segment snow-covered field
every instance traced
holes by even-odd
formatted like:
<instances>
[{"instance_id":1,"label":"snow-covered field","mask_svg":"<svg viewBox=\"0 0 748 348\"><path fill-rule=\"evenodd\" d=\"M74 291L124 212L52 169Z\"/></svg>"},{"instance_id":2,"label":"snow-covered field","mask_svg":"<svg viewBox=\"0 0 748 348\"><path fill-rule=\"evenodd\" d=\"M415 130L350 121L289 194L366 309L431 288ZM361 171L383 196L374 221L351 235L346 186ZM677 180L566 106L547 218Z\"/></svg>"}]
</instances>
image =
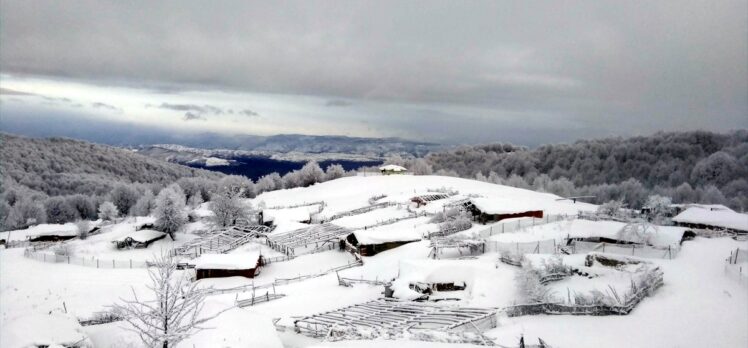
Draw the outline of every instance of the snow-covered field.
<instances>
[{"instance_id":1,"label":"snow-covered field","mask_svg":"<svg viewBox=\"0 0 748 348\"><path fill-rule=\"evenodd\" d=\"M604 316L537 315L508 318L499 314L498 327L483 333L503 346L517 346L521 335L534 344L539 336L554 347L739 347L748 345L748 287L725 274L725 260L735 248L748 249L748 243L725 238L698 238L683 243L680 253L673 259L647 259L664 271L664 285L626 316ZM277 282L275 288L263 288L258 295L273 291L286 297L253 306L232 309L205 324L212 328L183 341L180 347L388 347L472 347L467 345L397 340L323 342L290 331L276 332L271 320L277 318L280 326L292 326L295 318L329 311L383 297L383 287L363 284L346 287L338 285L338 277L359 279L395 281L395 286L405 290L410 282L458 281L467 283L467 289L453 293L464 306L499 308L521 302L515 281L519 268L499 262L496 251L461 259L457 253L440 254L441 260L430 259L429 241L422 240L363 258L363 265L299 281ZM8 347L8 330L20 330L10 325L14 319L25 315L67 311L70 315L86 318L135 292L145 295L148 276L146 269L102 269L62 263L45 263L24 257L22 248L0 250L0 346ZM371 197L385 195L380 201L393 201L407 205L411 196L442 188L459 191L458 196L476 195L523 207L534 207L548 214L575 214L581 210L595 210L593 205L560 200L554 195L456 178L432 176L376 176L372 177L347 177L304 188L267 192L254 199L252 205L285 206L325 200L324 216L367 206ZM277 280L318 273L353 262L353 255L335 249L268 264L254 280L238 277L201 280L200 286L224 289L255 284L270 284ZM87 239L69 242L80 255L103 258L146 259L156 251L175 247L196 237L191 231L210 228L203 222L191 223L175 242L167 238L156 242L146 249L115 250L110 241L133 231L138 220L116 224ZM549 239L562 240L567 237L613 236L623 227L620 222L571 220L551 223L491 236L489 242L529 242ZM122 322L82 327L95 347L140 347L137 335L123 329ZM598 278L571 277L552 284L560 293L569 288L580 292L604 286L625 287L629 280L619 273L602 271ZM391 206L332 221L352 229L408 214L408 209ZM366 230L374 237L400 233L423 235L437 228L426 216ZM208 313L232 306L236 300L251 298L252 293L232 292L209 296L205 306ZM250 242L231 252L238 255L258 252L268 258L282 255L260 243ZM292 220L296 218L290 211L287 217L278 209L275 234L306 226ZM654 239L663 244L678 243L682 229L660 227ZM49 225L11 233L13 239L38 231L72 227ZM457 198L432 202L413 211L443 211L443 204ZM573 255L564 259L571 265L580 266L584 255ZM477 225L461 234L467 237L492 225Z\"/></svg>"}]
</instances>

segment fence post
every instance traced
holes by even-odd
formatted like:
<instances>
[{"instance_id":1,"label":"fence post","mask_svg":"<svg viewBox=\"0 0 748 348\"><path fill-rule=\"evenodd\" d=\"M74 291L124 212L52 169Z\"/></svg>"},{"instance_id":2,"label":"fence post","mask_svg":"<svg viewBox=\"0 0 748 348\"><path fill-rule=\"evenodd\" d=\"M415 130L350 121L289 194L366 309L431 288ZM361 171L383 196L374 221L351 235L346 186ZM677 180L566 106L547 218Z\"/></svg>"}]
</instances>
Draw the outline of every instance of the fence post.
<instances>
[{"instance_id":1,"label":"fence post","mask_svg":"<svg viewBox=\"0 0 748 348\"><path fill-rule=\"evenodd\" d=\"M115 261L113 258L112 261L112 267L113 269L117 267L115 265Z\"/></svg>"},{"instance_id":2,"label":"fence post","mask_svg":"<svg viewBox=\"0 0 748 348\"><path fill-rule=\"evenodd\" d=\"M132 269L132 259L130 259L129 262L130 269Z\"/></svg>"},{"instance_id":3,"label":"fence post","mask_svg":"<svg viewBox=\"0 0 748 348\"><path fill-rule=\"evenodd\" d=\"M46 254L43 253L43 259L45 263L46 261Z\"/></svg>"},{"instance_id":4,"label":"fence post","mask_svg":"<svg viewBox=\"0 0 748 348\"><path fill-rule=\"evenodd\" d=\"M70 264L70 257L68 254L67 259L67 263Z\"/></svg>"},{"instance_id":5,"label":"fence post","mask_svg":"<svg viewBox=\"0 0 748 348\"><path fill-rule=\"evenodd\" d=\"M99 268L99 259L96 259L97 268Z\"/></svg>"}]
</instances>

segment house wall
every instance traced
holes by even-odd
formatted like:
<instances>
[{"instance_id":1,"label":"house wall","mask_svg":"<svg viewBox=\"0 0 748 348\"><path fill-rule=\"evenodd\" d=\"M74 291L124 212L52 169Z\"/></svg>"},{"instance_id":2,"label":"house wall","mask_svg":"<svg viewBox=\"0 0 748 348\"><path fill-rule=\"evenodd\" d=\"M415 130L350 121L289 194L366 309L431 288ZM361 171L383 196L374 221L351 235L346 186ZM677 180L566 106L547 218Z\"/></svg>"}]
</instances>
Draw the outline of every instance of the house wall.
<instances>
[{"instance_id":1,"label":"house wall","mask_svg":"<svg viewBox=\"0 0 748 348\"><path fill-rule=\"evenodd\" d=\"M478 212L477 218L480 223L484 224L488 222L493 222L511 218L528 217L543 218L543 210L537 210L522 212L511 214L487 214L480 211L476 209L473 213Z\"/></svg>"},{"instance_id":2,"label":"house wall","mask_svg":"<svg viewBox=\"0 0 748 348\"><path fill-rule=\"evenodd\" d=\"M196 269L196 279L210 278L231 277L236 276L240 276L248 278L254 278L255 274L256 268L250 269L235 270L217 269Z\"/></svg>"},{"instance_id":3,"label":"house wall","mask_svg":"<svg viewBox=\"0 0 748 348\"><path fill-rule=\"evenodd\" d=\"M398 247L415 241L406 241L390 242L378 244L364 245L358 245L359 253L362 256L372 256L378 253Z\"/></svg>"}]
</instances>

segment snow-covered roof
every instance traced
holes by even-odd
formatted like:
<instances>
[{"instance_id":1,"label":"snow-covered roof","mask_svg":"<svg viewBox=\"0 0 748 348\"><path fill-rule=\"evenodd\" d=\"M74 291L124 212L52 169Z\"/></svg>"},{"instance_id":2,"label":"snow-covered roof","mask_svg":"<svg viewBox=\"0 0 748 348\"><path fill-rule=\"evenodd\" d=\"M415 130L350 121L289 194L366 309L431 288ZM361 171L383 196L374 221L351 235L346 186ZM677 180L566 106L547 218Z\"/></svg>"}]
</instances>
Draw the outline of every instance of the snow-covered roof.
<instances>
[{"instance_id":1,"label":"snow-covered roof","mask_svg":"<svg viewBox=\"0 0 748 348\"><path fill-rule=\"evenodd\" d=\"M124 242L128 237L132 239L137 242L144 243L163 236L166 234L163 232L151 230L142 230L138 231L135 231L127 234L115 240L119 242Z\"/></svg>"},{"instance_id":2,"label":"snow-covered roof","mask_svg":"<svg viewBox=\"0 0 748 348\"><path fill-rule=\"evenodd\" d=\"M738 213L730 209L724 210L714 210L702 208L703 207L694 206L685 210L676 216L672 218L673 221L681 223L701 224L726 228L744 231L748 231L748 214Z\"/></svg>"},{"instance_id":3,"label":"snow-covered roof","mask_svg":"<svg viewBox=\"0 0 748 348\"><path fill-rule=\"evenodd\" d=\"M513 200L497 198L471 198L470 200L474 206L484 213L489 214L512 214L530 211L544 210L540 207L532 205L525 201L521 200Z\"/></svg>"},{"instance_id":4,"label":"snow-covered roof","mask_svg":"<svg viewBox=\"0 0 748 348\"><path fill-rule=\"evenodd\" d=\"M716 211L721 210L728 211L732 211L732 209L720 204L703 204L689 203L686 203L682 204L672 204L671 207L685 208L696 207L708 210Z\"/></svg>"},{"instance_id":5,"label":"snow-covered roof","mask_svg":"<svg viewBox=\"0 0 748 348\"><path fill-rule=\"evenodd\" d=\"M386 165L379 167L379 170L382 171L392 171L396 172L407 171L407 169L401 166L397 165L389 164L391 165Z\"/></svg>"},{"instance_id":6,"label":"snow-covered roof","mask_svg":"<svg viewBox=\"0 0 748 348\"><path fill-rule=\"evenodd\" d=\"M220 269L233 270L254 269L257 265L260 255L260 251L252 252L226 254L203 254L192 262L194 263L196 269Z\"/></svg>"},{"instance_id":7,"label":"snow-covered roof","mask_svg":"<svg viewBox=\"0 0 748 348\"><path fill-rule=\"evenodd\" d=\"M418 229L408 228L403 228L401 229L376 229L358 230L354 232L355 237L359 244L367 245L380 244L390 242L413 241L417 241L422 239L422 233Z\"/></svg>"},{"instance_id":8,"label":"snow-covered roof","mask_svg":"<svg viewBox=\"0 0 748 348\"><path fill-rule=\"evenodd\" d=\"M82 327L75 318L62 314L35 314L37 313L20 316L11 320L6 320L2 330L3 337L2 342L4 347L12 348L46 346L67 346L86 347L94 347L88 336L84 332Z\"/></svg>"}]
</instances>

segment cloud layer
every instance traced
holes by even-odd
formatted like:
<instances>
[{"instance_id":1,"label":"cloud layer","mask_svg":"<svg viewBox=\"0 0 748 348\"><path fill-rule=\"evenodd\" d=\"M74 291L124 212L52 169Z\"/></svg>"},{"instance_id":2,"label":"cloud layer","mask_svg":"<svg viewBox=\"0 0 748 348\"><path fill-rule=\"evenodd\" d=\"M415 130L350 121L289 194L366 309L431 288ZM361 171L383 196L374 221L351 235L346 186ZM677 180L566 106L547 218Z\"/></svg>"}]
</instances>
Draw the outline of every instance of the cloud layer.
<instances>
[{"instance_id":1,"label":"cloud layer","mask_svg":"<svg viewBox=\"0 0 748 348\"><path fill-rule=\"evenodd\" d=\"M634 2L610 1L556 2L352 2L344 1L287 3L232 1L209 3L195 1L111 2L3 1L0 10L0 67L3 73L79 79L102 85L112 84L148 88L156 91L215 90L317 96L326 100L331 113L339 113L363 100L412 105L390 113L402 115L396 122L409 123L407 110L436 110L433 122L439 122L441 114L477 118L499 129L519 122L540 134L562 129L595 130L616 133L646 133L661 129L723 129L748 127L748 6L746 1L682 1ZM214 109L207 103L173 105L154 103L157 107L182 112L185 119L210 119L212 114L258 116L254 109ZM380 125L394 122L383 114L365 121ZM478 107L479 113L454 112Z\"/></svg>"}]
</instances>

